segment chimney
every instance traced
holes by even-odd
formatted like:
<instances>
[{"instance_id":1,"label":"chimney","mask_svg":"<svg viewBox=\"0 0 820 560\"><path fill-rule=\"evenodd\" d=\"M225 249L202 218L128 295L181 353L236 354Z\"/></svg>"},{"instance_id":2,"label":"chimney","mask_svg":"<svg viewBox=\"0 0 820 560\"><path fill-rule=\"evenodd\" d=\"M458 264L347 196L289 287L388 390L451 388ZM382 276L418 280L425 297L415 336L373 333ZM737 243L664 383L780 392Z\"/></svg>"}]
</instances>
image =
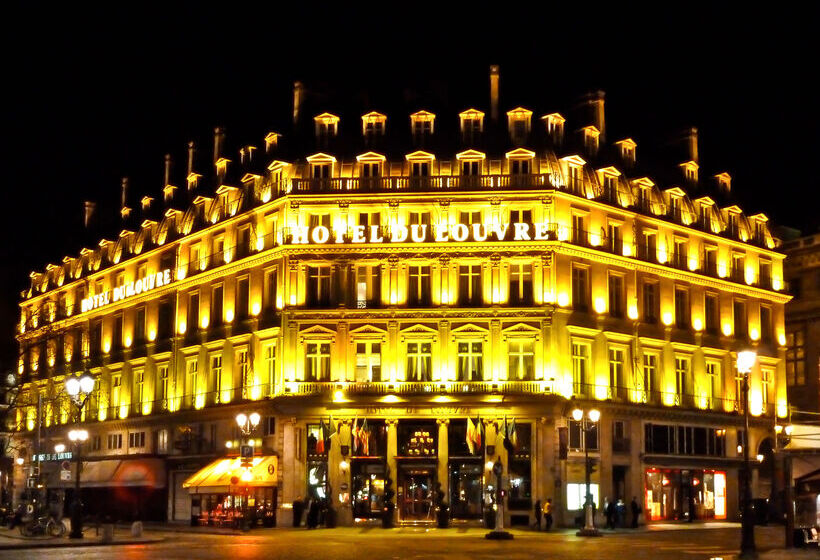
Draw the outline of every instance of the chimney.
<instances>
[{"instance_id":1,"label":"chimney","mask_svg":"<svg viewBox=\"0 0 820 560\"><path fill-rule=\"evenodd\" d=\"M293 121L294 125L298 124L301 108L303 101L304 95L304 91L303 84L299 81L295 81L293 88Z\"/></svg>"},{"instance_id":2,"label":"chimney","mask_svg":"<svg viewBox=\"0 0 820 560\"><path fill-rule=\"evenodd\" d=\"M216 127L214 130L214 155L213 159L214 163L219 160L222 155L222 151L224 147L224 137L225 135L223 127Z\"/></svg>"},{"instance_id":3,"label":"chimney","mask_svg":"<svg viewBox=\"0 0 820 560\"><path fill-rule=\"evenodd\" d=\"M499 82L499 65L490 65L490 94L491 118L493 122L498 122Z\"/></svg>"},{"instance_id":4,"label":"chimney","mask_svg":"<svg viewBox=\"0 0 820 560\"><path fill-rule=\"evenodd\" d=\"M92 201L84 201L83 206L84 211L83 216L83 220L84 226L86 230L90 230L96 209L96 203Z\"/></svg>"},{"instance_id":5,"label":"chimney","mask_svg":"<svg viewBox=\"0 0 820 560\"><path fill-rule=\"evenodd\" d=\"M605 92L599 90L590 92L583 96L580 101L579 106L582 110L582 125L586 126L593 125L599 132L599 144L605 142L606 131L604 102L605 98Z\"/></svg>"},{"instance_id":6,"label":"chimney","mask_svg":"<svg viewBox=\"0 0 820 560\"><path fill-rule=\"evenodd\" d=\"M171 154L166 154L164 158L164 178L163 187L164 187L170 184L171 159Z\"/></svg>"},{"instance_id":7,"label":"chimney","mask_svg":"<svg viewBox=\"0 0 820 560\"><path fill-rule=\"evenodd\" d=\"M685 153L687 157L687 161L694 161L695 163L699 163L698 147L698 129L695 127L691 127L684 130L682 139L684 144Z\"/></svg>"},{"instance_id":8,"label":"chimney","mask_svg":"<svg viewBox=\"0 0 820 560\"><path fill-rule=\"evenodd\" d=\"M129 181L128 177L123 177L121 181L121 217L123 220L127 220L131 213L131 209L128 205L128 191Z\"/></svg>"}]
</instances>

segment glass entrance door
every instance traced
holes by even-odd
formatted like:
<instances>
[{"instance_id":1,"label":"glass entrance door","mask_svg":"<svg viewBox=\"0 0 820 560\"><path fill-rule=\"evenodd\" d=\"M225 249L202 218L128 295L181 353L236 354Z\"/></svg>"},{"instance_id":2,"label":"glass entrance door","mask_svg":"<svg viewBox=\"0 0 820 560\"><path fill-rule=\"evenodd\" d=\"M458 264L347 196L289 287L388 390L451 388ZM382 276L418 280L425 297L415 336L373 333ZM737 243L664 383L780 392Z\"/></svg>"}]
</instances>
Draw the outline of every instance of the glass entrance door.
<instances>
[{"instance_id":1,"label":"glass entrance door","mask_svg":"<svg viewBox=\"0 0 820 560\"><path fill-rule=\"evenodd\" d=\"M400 471L402 475L399 482L398 496L399 500L401 520L407 522L434 521L433 499L434 477L434 472L432 468L410 468Z\"/></svg>"}]
</instances>

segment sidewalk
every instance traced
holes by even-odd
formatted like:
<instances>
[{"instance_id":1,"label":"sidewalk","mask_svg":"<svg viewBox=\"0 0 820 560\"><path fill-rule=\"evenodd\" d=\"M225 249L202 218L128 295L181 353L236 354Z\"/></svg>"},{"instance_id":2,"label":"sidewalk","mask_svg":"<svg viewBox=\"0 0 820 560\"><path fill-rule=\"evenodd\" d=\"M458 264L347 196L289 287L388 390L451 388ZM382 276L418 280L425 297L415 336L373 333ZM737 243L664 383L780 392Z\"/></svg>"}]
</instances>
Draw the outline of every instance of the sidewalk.
<instances>
[{"instance_id":1,"label":"sidewalk","mask_svg":"<svg viewBox=\"0 0 820 560\"><path fill-rule=\"evenodd\" d=\"M130 536L130 527L128 530L116 529L114 535L114 540L110 542L103 542L94 529L87 529L84 533L84 539L71 539L67 537L53 537L45 536L25 537L21 535L17 529L12 530L2 527L0 531L0 551L7 550L50 548L62 548L96 546L110 546L159 543L166 539L159 537L149 537L145 536L138 538Z\"/></svg>"}]
</instances>

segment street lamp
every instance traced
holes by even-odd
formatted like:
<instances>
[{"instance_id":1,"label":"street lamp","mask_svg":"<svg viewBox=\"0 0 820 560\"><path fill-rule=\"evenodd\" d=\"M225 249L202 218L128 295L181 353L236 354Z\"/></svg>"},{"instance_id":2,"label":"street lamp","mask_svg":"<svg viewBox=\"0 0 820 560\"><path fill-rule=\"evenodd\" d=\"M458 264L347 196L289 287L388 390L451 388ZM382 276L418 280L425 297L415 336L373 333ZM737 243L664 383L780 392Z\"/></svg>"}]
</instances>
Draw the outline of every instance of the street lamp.
<instances>
[{"instance_id":1,"label":"street lamp","mask_svg":"<svg viewBox=\"0 0 820 560\"><path fill-rule=\"evenodd\" d=\"M757 356L755 351L748 350L738 352L736 363L738 374L742 376L742 385L744 404L744 419L745 425L743 449L744 479L740 558L745 559L754 559L758 558L754 536L754 524L751 507L752 496L751 491L751 470L749 456L750 439L749 428L749 377L756 361Z\"/></svg>"},{"instance_id":2,"label":"street lamp","mask_svg":"<svg viewBox=\"0 0 820 560\"><path fill-rule=\"evenodd\" d=\"M76 446L76 469L74 499L72 503L70 538L79 539L83 538L82 526L83 518L83 507L80 495L81 463L81 446L88 438L88 432L83 429L75 429L68 432L68 439ZM81 422L83 408L94 390L95 380L91 375L86 373L81 376L68 378L65 383L65 388L71 400L77 407L77 423Z\"/></svg>"},{"instance_id":3,"label":"street lamp","mask_svg":"<svg viewBox=\"0 0 820 560\"><path fill-rule=\"evenodd\" d=\"M54 449L55 453L60 454L64 452L66 448L64 444L62 443L57 443L59 444L55 444Z\"/></svg>"},{"instance_id":4,"label":"street lamp","mask_svg":"<svg viewBox=\"0 0 820 560\"><path fill-rule=\"evenodd\" d=\"M600 411L596 409L590 409L585 416L584 411L579 408L575 408L572 412L572 417L576 422L580 422L583 433L583 445L585 457L585 500L584 504L585 518L584 528L577 532L577 536L601 536L594 523L593 502L590 487L591 463L589 455L588 440L589 435L592 429L596 427L600 417Z\"/></svg>"},{"instance_id":5,"label":"street lamp","mask_svg":"<svg viewBox=\"0 0 820 560\"><path fill-rule=\"evenodd\" d=\"M260 423L261 417L256 411L249 414L239 413L235 419L237 424L242 434L247 440L240 445L241 466L245 468L245 470L240 477L240 481L248 482L252 479L251 470L253 454L253 441L250 437ZM243 530L247 530L249 526L248 523L246 506L248 499L247 492L242 505L242 526Z\"/></svg>"}]
</instances>

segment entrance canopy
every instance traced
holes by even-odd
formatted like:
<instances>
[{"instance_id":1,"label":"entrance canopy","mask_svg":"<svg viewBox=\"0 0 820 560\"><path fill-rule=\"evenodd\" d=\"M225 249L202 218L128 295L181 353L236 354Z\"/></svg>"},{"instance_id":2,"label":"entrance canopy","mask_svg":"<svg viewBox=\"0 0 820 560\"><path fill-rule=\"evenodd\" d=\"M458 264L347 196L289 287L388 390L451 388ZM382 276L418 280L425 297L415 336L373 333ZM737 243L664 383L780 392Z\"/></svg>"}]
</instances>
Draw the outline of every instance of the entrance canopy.
<instances>
[{"instance_id":1,"label":"entrance canopy","mask_svg":"<svg viewBox=\"0 0 820 560\"><path fill-rule=\"evenodd\" d=\"M211 463L184 481L182 486L193 494L228 493L231 487L269 487L276 486L278 471L278 456L259 456L253 458L251 467L243 467L241 458L222 458Z\"/></svg>"},{"instance_id":2,"label":"entrance canopy","mask_svg":"<svg viewBox=\"0 0 820 560\"><path fill-rule=\"evenodd\" d=\"M150 486L157 488L165 488L165 469L163 460L155 458L146 458L142 459L88 461L82 463L81 480L81 486L85 488ZM65 480L60 477L59 466L55 465L47 475L47 485L51 488L73 488L75 484L76 472L76 462L70 462L70 479Z\"/></svg>"}]
</instances>

